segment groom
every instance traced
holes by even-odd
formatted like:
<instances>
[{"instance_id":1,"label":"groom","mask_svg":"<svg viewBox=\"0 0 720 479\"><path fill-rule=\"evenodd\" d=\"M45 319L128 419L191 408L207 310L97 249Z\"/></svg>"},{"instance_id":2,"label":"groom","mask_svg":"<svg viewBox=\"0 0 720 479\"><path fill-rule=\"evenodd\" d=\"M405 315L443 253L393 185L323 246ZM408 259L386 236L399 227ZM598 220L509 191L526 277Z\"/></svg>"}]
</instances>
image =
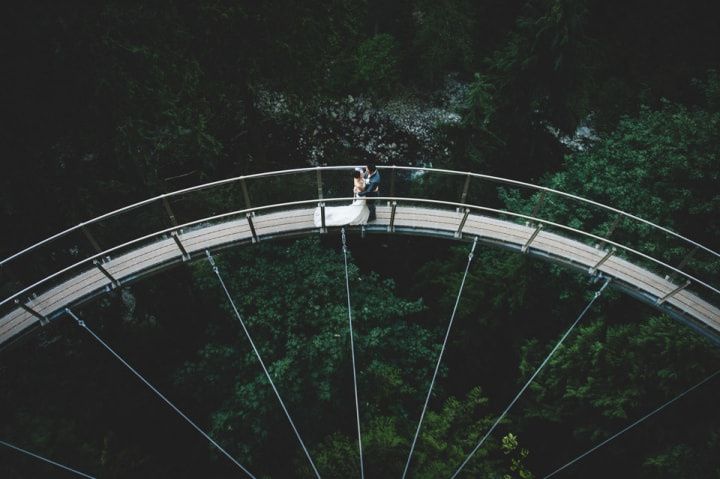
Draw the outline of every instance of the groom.
<instances>
[{"instance_id":1,"label":"groom","mask_svg":"<svg viewBox=\"0 0 720 479\"><path fill-rule=\"evenodd\" d=\"M374 221L376 218L376 208L375 201L369 198L378 197L379 195L380 175L374 164L371 163L366 166L366 171L365 175L366 185L363 191L358 193L359 196L363 196L368 198L366 202L369 210L368 222Z\"/></svg>"}]
</instances>

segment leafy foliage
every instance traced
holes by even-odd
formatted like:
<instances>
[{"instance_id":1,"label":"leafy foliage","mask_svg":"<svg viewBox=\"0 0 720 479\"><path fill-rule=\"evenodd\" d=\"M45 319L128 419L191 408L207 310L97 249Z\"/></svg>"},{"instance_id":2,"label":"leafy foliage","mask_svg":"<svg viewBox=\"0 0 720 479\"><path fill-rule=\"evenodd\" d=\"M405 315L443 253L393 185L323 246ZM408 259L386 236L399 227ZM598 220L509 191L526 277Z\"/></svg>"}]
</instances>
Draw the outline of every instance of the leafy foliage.
<instances>
[{"instance_id":1,"label":"leafy foliage","mask_svg":"<svg viewBox=\"0 0 720 479\"><path fill-rule=\"evenodd\" d=\"M357 53L357 78L363 90L367 90L375 94L383 96L390 94L397 88L400 77L398 43L390 34L379 34L365 41L359 45Z\"/></svg>"},{"instance_id":2,"label":"leafy foliage","mask_svg":"<svg viewBox=\"0 0 720 479\"><path fill-rule=\"evenodd\" d=\"M337 253L320 248L318 241L308 240L285 246L266 245L255 251L240 251L224 256L219 266L224 275L231 271L227 282L256 345L283 398L310 443L334 432L349 411L338 402L338 397L349 399L352 385L343 260ZM177 375L178 385L191 385L189 395L211 390L218 392L218 403L213 404L212 422L214 434L249 456L248 444L263 448L277 448L277 436L287 432L286 418L279 413L277 401L213 275L204 267L197 272L199 290L210 298L209 305L222 304L224 313L221 322L211 327L207 344L199 351L197 359L186 364ZM358 382L369 406L362 408L367 417L398 412L397 405L418 394L416 378L427 365L432 349L427 332L412 323L412 317L423 309L420 302L403 300L392 295L393 284L374 275L360 276L356 267L351 266L350 279L353 289L353 305L356 333L355 339L358 362L361 366ZM326 418L321 425L313 422L316 417ZM204 394L197 401L208 403Z\"/></svg>"},{"instance_id":3,"label":"leafy foliage","mask_svg":"<svg viewBox=\"0 0 720 479\"><path fill-rule=\"evenodd\" d=\"M411 463L411 473L414 477L427 478L451 476L474 448L478 440L493 423L494 417L486 415L488 402L479 387L473 389L463 398L449 397L438 411L429 411L425 419ZM402 425L397 417L378 416L373 418L363 431L364 467L368 475L387 477L402 475L414 430L415 424ZM518 472L520 478L530 478L522 463L529 453L523 449L516 451L518 447L517 438L511 434L502 439L502 447L496 440L490 439L463 469L463 475L471 477L497 476L504 471ZM321 469L333 477L359 474L357 442L350 437L335 434L327 437L316 452ZM499 449L503 450L503 455L496 454ZM508 436L514 443L508 444Z\"/></svg>"},{"instance_id":4,"label":"leafy foliage","mask_svg":"<svg viewBox=\"0 0 720 479\"><path fill-rule=\"evenodd\" d=\"M716 145L720 144L720 117L717 112L689 108L667 102L659 109L642 108L638 117L625 117L619 123L617 129L587 149L566 157L564 170L549 176L546 186L603 203L676 231L717 251L720 229L715 219L720 213L720 195L716 186L720 180L720 162L716 153ZM683 264L686 270L713 283L712 275L718 266L718 259L702 251L694 251L691 245L639 222L628 220L591 205L585 205L554 195L548 195L540 216L562 224L611 238L675 266ZM540 200L538 194L525 200L517 190L509 190L505 198L510 208L517 208L529 214Z\"/></svg>"},{"instance_id":5,"label":"leafy foliage","mask_svg":"<svg viewBox=\"0 0 720 479\"><path fill-rule=\"evenodd\" d=\"M545 430L554 430L587 448L607 438L644 414L709 375L719 363L720 355L685 327L662 317L652 317L647 321L620 324L601 318L580 326L552 358L542 373L531 386L523 413L524 419ZM671 456L681 461L672 468L684 477L695 469L698 477L708 477L717 472L717 465L706 459L700 459L703 454L679 458L676 453L684 447L663 449L662 425L671 419L657 419L642 426L641 454L647 455L645 461L636 461L633 465L643 477L654 477ZM714 440L711 431L718 426L711 421L702 424L703 432L698 431L697 426L688 428L684 422L675 433L678 438L688 438L698 450L710 451ZM536 341L530 341L523 347L522 376L528 377L545 354L546 347L540 347ZM664 415L687 417L694 415L687 410L664 411ZM578 446L572 444L564 454L568 458L579 453ZM591 477L602 477L606 468L600 466ZM712 438L705 444L693 437ZM561 456L556 449L546 453ZM543 445L534 452L542 454Z\"/></svg>"},{"instance_id":6,"label":"leafy foliage","mask_svg":"<svg viewBox=\"0 0 720 479\"><path fill-rule=\"evenodd\" d=\"M719 51L720 30L713 2L661 0L622 6L599 0L454 0L233 2L218 0L153 3L20 2L3 13L4 68L0 98L6 118L1 134L4 150L0 211L8 231L0 247L4 256L95 215L162 192L229 176L308 165L297 146L300 133L316 131L348 143L357 124L379 121L364 113L342 129L334 110L308 117L299 105L336 104L351 95L381 102L409 94L443 102L435 88L449 75L467 89L461 121L438 129L436 151L449 151L432 165L535 181L624 209L718 249ZM209 267L195 264L131 286L82 308L96 329L179 405L261 476L294 477L311 471ZM1 437L105 477L227 477L235 471L138 383L68 323L60 321L2 354L0 400L5 416L0 428ZM718 353L676 324L610 292L551 362L531 391L467 468L468 477L527 477L561 463L712 370ZM216 255L228 286L322 473L331 477L358 475L342 258L333 239L257 245ZM588 297L587 281L567 271L484 246L477 250L413 463L414 476L449 476ZM356 257L350 266L363 429L368 470L376 477L399 475L467 256L468 244L453 248L437 240L368 238L351 244ZM582 477L605 477L619 473L641 477L717 477L718 423L711 393L698 392L580 466ZM661 234L549 196L539 210L543 216L620 240L640 238L634 246L715 282L719 264ZM74 236L36 260L3 271L2 291L15 290L13 274L25 281L43 267L56 266L91 247ZM164 212L142 210L130 221L105 222L93 232L101 244L167 226ZM313 179L282 180L247 183L254 205L311 194ZM171 205L181 220L244 201L240 190L230 188ZM535 210L540 199L509 188L500 194L471 183L467 200L493 207ZM395 185L456 202L464 187L462 181L420 178ZM7 477L49 476L57 471L0 449L0 475ZM597 139L571 151L567 141L580 125L591 127ZM269 99L282 98L279 116L262 109ZM378 142L395 135L378 123Z\"/></svg>"}]
</instances>

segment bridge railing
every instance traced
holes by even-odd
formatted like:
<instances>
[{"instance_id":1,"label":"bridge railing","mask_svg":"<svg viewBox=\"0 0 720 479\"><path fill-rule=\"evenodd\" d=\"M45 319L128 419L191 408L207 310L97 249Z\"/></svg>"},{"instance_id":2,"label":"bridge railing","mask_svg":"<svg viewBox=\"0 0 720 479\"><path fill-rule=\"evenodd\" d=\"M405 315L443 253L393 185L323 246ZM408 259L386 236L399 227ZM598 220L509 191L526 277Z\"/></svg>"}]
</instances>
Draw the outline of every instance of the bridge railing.
<instances>
[{"instance_id":1,"label":"bridge railing","mask_svg":"<svg viewBox=\"0 0 720 479\"><path fill-rule=\"evenodd\" d=\"M250 212L261 214L281 208L312 207L322 200L330 205L348 202L352 194L352 165L294 169L243 176L204 184L157 196L102 215L74 226L24 249L0 261L2 280L0 315L15 305L15 300L23 302L69 277L128 250L170 234L177 229L244 215ZM473 173L417 167L381 166L383 201L395 201L405 204L415 203L438 208L470 208L478 213L523 223L543 224L548 229L609 251L627 258L682 285L689 280L693 290L717 305L720 288L718 281L719 253L675 232L623 211L567 193L509 179Z\"/></svg>"}]
</instances>

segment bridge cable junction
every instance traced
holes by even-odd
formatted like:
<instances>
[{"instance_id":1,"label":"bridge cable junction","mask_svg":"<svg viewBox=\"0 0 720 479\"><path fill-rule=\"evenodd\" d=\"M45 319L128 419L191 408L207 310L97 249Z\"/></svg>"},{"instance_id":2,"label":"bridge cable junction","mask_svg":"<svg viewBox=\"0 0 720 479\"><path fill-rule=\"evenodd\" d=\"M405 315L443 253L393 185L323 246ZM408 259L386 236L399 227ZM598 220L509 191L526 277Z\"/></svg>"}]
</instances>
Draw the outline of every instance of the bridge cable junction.
<instances>
[{"instance_id":1,"label":"bridge cable junction","mask_svg":"<svg viewBox=\"0 0 720 479\"><path fill-rule=\"evenodd\" d=\"M455 316L462 294L463 289L474 254L478 239L475 237L473 243L470 253L469 252L467 263L459 289L456 300L449 322L447 329L439 355L421 414L408 457L403 473L402 478L406 477L411 461L414 450L431 395L432 391L439 369Z\"/></svg>"},{"instance_id":2,"label":"bridge cable junction","mask_svg":"<svg viewBox=\"0 0 720 479\"><path fill-rule=\"evenodd\" d=\"M546 475L543 479L547 479L570 466L591 453L620 436L621 435L662 410L674 402L712 379L720 373L720 370L718 370L698 383L682 392L644 416L627 426L621 430L585 452L581 454L561 467Z\"/></svg>"},{"instance_id":3,"label":"bridge cable junction","mask_svg":"<svg viewBox=\"0 0 720 479\"><path fill-rule=\"evenodd\" d=\"M263 370L294 432L299 441L302 448L317 478L320 479L321 477L312 459L308 450L305 445L297 428L277 389L253 340L246 325L235 304L225 284L212 256L208 250L206 250L207 258L233 310L244 331Z\"/></svg>"},{"instance_id":4,"label":"bridge cable junction","mask_svg":"<svg viewBox=\"0 0 720 479\"><path fill-rule=\"evenodd\" d=\"M533 381L575 327L609 284L612 279L608 278L599 290L595 292L591 300L564 334L533 374L530 378L512 400L479 442L451 477L453 479L457 476L477 451L484 443L505 416Z\"/></svg>"},{"instance_id":5,"label":"bridge cable junction","mask_svg":"<svg viewBox=\"0 0 720 479\"><path fill-rule=\"evenodd\" d=\"M351 351L353 375L354 391L355 405L358 436L358 442L361 478L364 479L364 469L362 447L361 431L359 411L359 406L355 356L354 347L354 340L352 320L352 313L349 280L347 255L348 256L345 228L342 228L341 231L345 271L345 280L347 296L348 316L348 323L349 327Z\"/></svg>"},{"instance_id":6,"label":"bridge cable junction","mask_svg":"<svg viewBox=\"0 0 720 479\"><path fill-rule=\"evenodd\" d=\"M254 475L234 458L201 428L179 409L156 388L126 361L95 333L84 321L79 318L67 307L64 311L75 320L80 327L84 329L100 344L107 350L157 395L164 401L179 415L183 418L210 442L214 446L251 478L256 479Z\"/></svg>"},{"instance_id":7,"label":"bridge cable junction","mask_svg":"<svg viewBox=\"0 0 720 479\"><path fill-rule=\"evenodd\" d=\"M11 444L4 441L0 440L0 445L2 445L20 452L35 458L53 465L68 471L82 477L90 479L95 479L95 477L82 472L49 459L24 449Z\"/></svg>"}]
</instances>

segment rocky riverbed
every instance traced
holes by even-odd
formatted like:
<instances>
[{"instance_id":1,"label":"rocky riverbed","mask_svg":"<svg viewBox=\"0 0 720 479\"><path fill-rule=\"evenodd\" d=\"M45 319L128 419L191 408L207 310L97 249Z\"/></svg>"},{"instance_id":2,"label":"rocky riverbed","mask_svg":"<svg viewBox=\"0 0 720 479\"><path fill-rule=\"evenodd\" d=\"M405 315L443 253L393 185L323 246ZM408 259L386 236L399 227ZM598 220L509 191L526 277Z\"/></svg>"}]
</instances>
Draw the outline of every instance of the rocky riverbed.
<instances>
[{"instance_id":1,"label":"rocky riverbed","mask_svg":"<svg viewBox=\"0 0 720 479\"><path fill-rule=\"evenodd\" d=\"M266 90L261 92L257 106L262 113L293 133L293 153L300 158L306 158L309 165L344 164L359 164L368 162L414 165L432 165L435 160L449 155L449 148L442 136L437 134L443 126L459 124L469 85L460 81L454 76L448 76L441 89L426 96L409 93L397 98L381 101L361 96L318 100L312 103L303 103L278 92Z\"/></svg>"}]
</instances>

